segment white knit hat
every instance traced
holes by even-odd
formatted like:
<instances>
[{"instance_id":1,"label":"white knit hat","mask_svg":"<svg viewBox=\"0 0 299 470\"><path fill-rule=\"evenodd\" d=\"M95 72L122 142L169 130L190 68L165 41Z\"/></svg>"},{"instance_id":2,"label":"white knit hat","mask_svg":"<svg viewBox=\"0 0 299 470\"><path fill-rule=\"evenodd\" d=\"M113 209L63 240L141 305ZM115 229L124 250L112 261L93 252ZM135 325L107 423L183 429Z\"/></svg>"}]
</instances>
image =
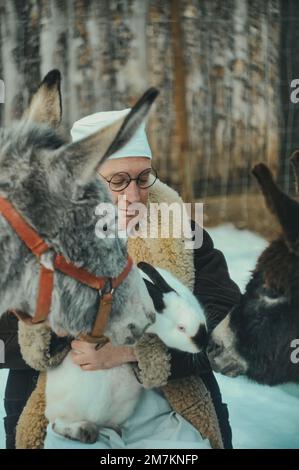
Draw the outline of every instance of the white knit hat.
<instances>
[{"instance_id":1,"label":"white knit hat","mask_svg":"<svg viewBox=\"0 0 299 470\"><path fill-rule=\"evenodd\" d=\"M118 111L99 112L84 117L74 123L71 130L71 134L73 142L80 140L107 126L117 120L127 115L132 109L129 108ZM152 155L145 129L145 123L144 120L130 140L120 149L108 158L111 159L126 157L136 157L140 156L145 157L152 158Z\"/></svg>"}]
</instances>

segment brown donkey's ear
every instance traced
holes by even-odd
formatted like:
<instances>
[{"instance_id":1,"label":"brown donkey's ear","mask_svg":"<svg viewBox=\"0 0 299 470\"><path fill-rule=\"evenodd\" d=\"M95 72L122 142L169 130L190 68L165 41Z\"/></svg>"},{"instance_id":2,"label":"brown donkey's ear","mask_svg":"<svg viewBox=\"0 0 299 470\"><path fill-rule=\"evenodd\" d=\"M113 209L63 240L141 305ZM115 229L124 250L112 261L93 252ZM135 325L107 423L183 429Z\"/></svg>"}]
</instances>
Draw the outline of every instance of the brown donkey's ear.
<instances>
[{"instance_id":1,"label":"brown donkey's ear","mask_svg":"<svg viewBox=\"0 0 299 470\"><path fill-rule=\"evenodd\" d=\"M260 186L264 195L268 208L277 218L283 230L284 235L291 249L295 249L297 252L299 241L299 206L298 202L291 198L279 189L273 178L272 174L268 167L265 164L261 163L254 167L252 171Z\"/></svg>"},{"instance_id":2,"label":"brown donkey's ear","mask_svg":"<svg viewBox=\"0 0 299 470\"><path fill-rule=\"evenodd\" d=\"M35 94L32 96L30 104L28 108L24 113L22 120L25 122L33 122L47 124L51 127L56 127L60 125L62 115L61 94L60 86L61 82L61 75L58 70L54 69L47 74L44 78Z\"/></svg>"},{"instance_id":3,"label":"brown donkey's ear","mask_svg":"<svg viewBox=\"0 0 299 470\"><path fill-rule=\"evenodd\" d=\"M148 113L153 102L158 95L158 91L154 88L149 88L126 116L89 136L81 140L65 146L58 150L56 157L59 159L64 158L67 164L71 169L78 183L83 184L94 177L97 169L107 158L118 150L127 143L134 134Z\"/></svg>"},{"instance_id":4,"label":"brown donkey's ear","mask_svg":"<svg viewBox=\"0 0 299 470\"><path fill-rule=\"evenodd\" d=\"M299 150L296 150L292 155L290 158L290 161L292 165L295 177L296 187L296 191L298 194L299 190Z\"/></svg>"}]
</instances>

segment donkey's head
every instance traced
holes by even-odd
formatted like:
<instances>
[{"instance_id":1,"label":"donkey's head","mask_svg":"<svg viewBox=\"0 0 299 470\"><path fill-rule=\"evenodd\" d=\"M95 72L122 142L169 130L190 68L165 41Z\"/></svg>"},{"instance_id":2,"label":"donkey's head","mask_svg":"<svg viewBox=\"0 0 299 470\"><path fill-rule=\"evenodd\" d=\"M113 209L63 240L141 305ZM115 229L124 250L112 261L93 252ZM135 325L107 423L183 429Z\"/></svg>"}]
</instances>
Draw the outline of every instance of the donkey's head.
<instances>
[{"instance_id":1,"label":"donkey's head","mask_svg":"<svg viewBox=\"0 0 299 470\"><path fill-rule=\"evenodd\" d=\"M125 266L127 255L125 242L117 237L100 239L95 234L95 227L99 217L94 213L98 203L110 203L111 199L105 183L96 176L98 167L113 153L127 143L147 114L157 94L156 89L149 89L133 108L127 116L75 144L67 142L55 130L61 119L60 73L54 69L43 80L22 119L11 128L0 130L0 196L8 200L34 230L44 239L54 252L62 254L66 259L98 276L116 277ZM33 315L36 303L39 266L37 261L2 216L0 214L0 313L11 308L23 310ZM73 335L90 330L95 316L97 305L97 293L62 274L55 273L55 287L52 302L50 321L54 330L62 329ZM114 314L130 295L135 270L131 273L115 294ZM143 302L135 290L132 297L140 306L132 315L137 318L141 314L140 321L136 320L136 328L145 322L145 310L152 309L152 303ZM132 334L125 327L129 321L124 312L123 332L114 335L117 341L122 342Z\"/></svg>"},{"instance_id":2,"label":"donkey's head","mask_svg":"<svg viewBox=\"0 0 299 470\"><path fill-rule=\"evenodd\" d=\"M208 348L209 357L213 365L214 369L231 376L246 374L259 382L273 384L288 381L299 381L299 367L291 361L291 342L299 336L299 203L285 194L277 186L268 167L262 163L254 167L253 172L262 190L269 210L273 213L280 224L282 231L281 237L271 243L261 255L241 301L213 331ZM299 173L299 151L291 159L297 179Z\"/></svg>"}]
</instances>

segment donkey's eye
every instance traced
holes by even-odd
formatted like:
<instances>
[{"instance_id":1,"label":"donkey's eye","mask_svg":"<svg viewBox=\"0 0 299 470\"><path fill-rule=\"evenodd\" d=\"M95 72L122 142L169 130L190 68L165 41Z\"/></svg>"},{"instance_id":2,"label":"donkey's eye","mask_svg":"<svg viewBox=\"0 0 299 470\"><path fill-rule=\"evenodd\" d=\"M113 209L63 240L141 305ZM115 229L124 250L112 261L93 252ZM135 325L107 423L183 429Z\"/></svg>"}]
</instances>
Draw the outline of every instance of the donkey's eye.
<instances>
[{"instance_id":1,"label":"donkey's eye","mask_svg":"<svg viewBox=\"0 0 299 470\"><path fill-rule=\"evenodd\" d=\"M264 286L263 288L264 294L264 295L272 299L275 299L281 296L281 293L280 293L276 290L272 288Z\"/></svg>"},{"instance_id":2,"label":"donkey's eye","mask_svg":"<svg viewBox=\"0 0 299 470\"><path fill-rule=\"evenodd\" d=\"M180 332L184 332L185 334L186 330L185 326L181 325L177 325L179 326L177 327Z\"/></svg>"}]
</instances>

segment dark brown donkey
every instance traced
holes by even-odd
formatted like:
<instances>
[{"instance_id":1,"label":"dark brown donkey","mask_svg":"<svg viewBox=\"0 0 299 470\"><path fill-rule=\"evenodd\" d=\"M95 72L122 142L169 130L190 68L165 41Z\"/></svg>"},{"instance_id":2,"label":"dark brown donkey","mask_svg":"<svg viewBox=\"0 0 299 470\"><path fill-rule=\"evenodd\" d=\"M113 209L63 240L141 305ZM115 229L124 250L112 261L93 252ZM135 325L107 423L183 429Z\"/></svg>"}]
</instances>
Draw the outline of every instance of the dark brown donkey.
<instances>
[{"instance_id":1,"label":"dark brown donkey","mask_svg":"<svg viewBox=\"0 0 299 470\"><path fill-rule=\"evenodd\" d=\"M230 376L245 374L249 377L261 383L272 385L290 381L299 382L299 248L299 203L285 194L278 188L268 167L262 163L254 167L253 172L263 192L267 206L280 223L282 234L266 248L259 258L255 269L240 302L215 329L212 333L208 347L208 354L214 369ZM299 150L291 158L297 181L299 173Z\"/></svg>"}]
</instances>

